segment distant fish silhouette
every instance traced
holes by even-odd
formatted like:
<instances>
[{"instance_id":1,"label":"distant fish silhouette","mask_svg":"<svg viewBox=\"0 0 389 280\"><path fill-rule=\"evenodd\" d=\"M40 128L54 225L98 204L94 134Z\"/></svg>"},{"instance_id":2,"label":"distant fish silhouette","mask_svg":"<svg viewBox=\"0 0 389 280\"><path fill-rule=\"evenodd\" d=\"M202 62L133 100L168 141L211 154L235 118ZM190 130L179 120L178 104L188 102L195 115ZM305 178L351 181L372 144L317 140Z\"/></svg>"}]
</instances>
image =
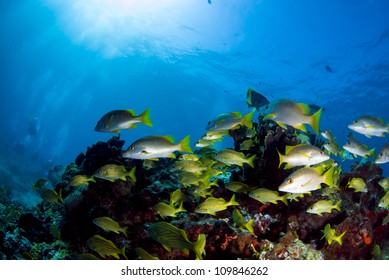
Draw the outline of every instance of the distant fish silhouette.
<instances>
[{"instance_id":1,"label":"distant fish silhouette","mask_svg":"<svg viewBox=\"0 0 389 280\"><path fill-rule=\"evenodd\" d=\"M248 107L253 107L257 109L255 110L259 110L259 108L269 104L270 103L267 99L266 97L250 88L247 90L246 101L248 105Z\"/></svg>"},{"instance_id":2,"label":"distant fish silhouette","mask_svg":"<svg viewBox=\"0 0 389 280\"><path fill-rule=\"evenodd\" d=\"M326 71L327 71L332 73L333 71L331 67L327 65L325 67Z\"/></svg>"}]
</instances>

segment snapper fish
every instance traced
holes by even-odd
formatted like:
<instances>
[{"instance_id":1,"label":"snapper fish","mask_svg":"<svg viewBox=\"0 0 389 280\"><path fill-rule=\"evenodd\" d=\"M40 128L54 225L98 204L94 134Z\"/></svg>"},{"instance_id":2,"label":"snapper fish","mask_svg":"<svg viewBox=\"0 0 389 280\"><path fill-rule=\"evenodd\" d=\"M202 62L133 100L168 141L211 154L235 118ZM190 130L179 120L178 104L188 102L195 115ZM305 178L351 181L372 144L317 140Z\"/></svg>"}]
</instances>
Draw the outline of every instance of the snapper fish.
<instances>
[{"instance_id":1,"label":"snapper fish","mask_svg":"<svg viewBox=\"0 0 389 280\"><path fill-rule=\"evenodd\" d=\"M246 228L249 232L254 233L253 225L255 220L253 219L248 220L250 221L245 221L245 220L242 213L237 209L235 208L232 213L233 223L240 228Z\"/></svg>"},{"instance_id":2,"label":"snapper fish","mask_svg":"<svg viewBox=\"0 0 389 280\"><path fill-rule=\"evenodd\" d=\"M193 153L190 144L190 137L188 134L183 140L176 144L174 143L174 139L170 136L147 136L139 139L130 145L128 149L123 152L123 157L127 158L140 159L147 159L170 158L174 158L176 157L173 153L177 151Z\"/></svg>"},{"instance_id":3,"label":"snapper fish","mask_svg":"<svg viewBox=\"0 0 389 280\"><path fill-rule=\"evenodd\" d=\"M354 192L361 192L366 193L367 191L367 186L363 179L361 178L350 178L348 182L346 187L349 188L353 188L354 190Z\"/></svg>"},{"instance_id":4,"label":"snapper fish","mask_svg":"<svg viewBox=\"0 0 389 280\"><path fill-rule=\"evenodd\" d=\"M269 202L270 203L276 204L279 202L277 201L281 201L286 205L288 205L287 198L289 194L282 196L279 195L277 191L270 190L265 188L258 188L249 193L249 197L250 197L264 204Z\"/></svg>"},{"instance_id":5,"label":"snapper fish","mask_svg":"<svg viewBox=\"0 0 389 280\"><path fill-rule=\"evenodd\" d=\"M389 143L386 143L381 149L375 161L376 164L383 164L389 162Z\"/></svg>"},{"instance_id":6,"label":"snapper fish","mask_svg":"<svg viewBox=\"0 0 389 280\"><path fill-rule=\"evenodd\" d=\"M195 212L198 213L205 214L216 215L216 212L222 211L226 209L230 206L239 206L239 203L235 201L235 193L228 202L226 201L222 198L208 197L206 200L196 207Z\"/></svg>"},{"instance_id":7,"label":"snapper fish","mask_svg":"<svg viewBox=\"0 0 389 280\"><path fill-rule=\"evenodd\" d=\"M313 165L318 164L330 159L329 155L328 155L323 151L317 147L309 144L301 144L294 146L285 146L285 155L283 155L277 151L279 155L279 167L284 163L286 163L284 169L292 168L298 166L302 166Z\"/></svg>"},{"instance_id":8,"label":"snapper fish","mask_svg":"<svg viewBox=\"0 0 389 280\"><path fill-rule=\"evenodd\" d=\"M307 193L316 190L320 188L322 183L332 186L334 182L333 175L334 177L334 167L332 167L322 175L315 169L310 167L304 167L295 171L286 178L282 184L278 187L279 191L293 193Z\"/></svg>"},{"instance_id":9,"label":"snapper fish","mask_svg":"<svg viewBox=\"0 0 389 280\"><path fill-rule=\"evenodd\" d=\"M114 182L115 180L120 179L124 181L128 179L125 177L129 176L135 183L136 181L135 172L137 167L133 167L130 171L127 171L125 167L121 165L111 164L106 164L98 169L94 174L94 177L110 181L110 182Z\"/></svg>"},{"instance_id":10,"label":"snapper fish","mask_svg":"<svg viewBox=\"0 0 389 280\"><path fill-rule=\"evenodd\" d=\"M163 202L160 202L155 205L154 206L155 211L164 219L167 217L176 217L176 214L182 212L186 212L186 211L183 207L183 203L182 201L177 209L173 204L167 204Z\"/></svg>"},{"instance_id":11,"label":"snapper fish","mask_svg":"<svg viewBox=\"0 0 389 280\"><path fill-rule=\"evenodd\" d=\"M318 135L319 130L319 123L322 111L321 107L316 113L312 114L308 104L302 103L297 103L293 101L286 99L282 99L277 101L272 102L265 107L264 115L264 120L271 120L275 121L278 125L286 129L286 125L288 125L306 132L305 124L309 124Z\"/></svg>"},{"instance_id":12,"label":"snapper fish","mask_svg":"<svg viewBox=\"0 0 389 280\"><path fill-rule=\"evenodd\" d=\"M389 209L389 190L380 200L378 204L378 207L384 208L385 209Z\"/></svg>"},{"instance_id":13,"label":"snapper fish","mask_svg":"<svg viewBox=\"0 0 389 280\"><path fill-rule=\"evenodd\" d=\"M149 109L147 109L137 117L136 114L133 110L114 110L107 113L101 117L96 126L94 131L101 132L113 132L117 133L124 129L135 128L137 123L141 123L152 127L152 123L150 117L150 113Z\"/></svg>"},{"instance_id":14,"label":"snapper fish","mask_svg":"<svg viewBox=\"0 0 389 280\"><path fill-rule=\"evenodd\" d=\"M89 182L96 182L94 178L93 177L89 177L86 175L79 174L72 177L69 183L69 186L77 187L83 185L89 185Z\"/></svg>"},{"instance_id":15,"label":"snapper fish","mask_svg":"<svg viewBox=\"0 0 389 280\"><path fill-rule=\"evenodd\" d=\"M389 178L385 178L381 179L378 183L385 191L389 191Z\"/></svg>"},{"instance_id":16,"label":"snapper fish","mask_svg":"<svg viewBox=\"0 0 389 280\"><path fill-rule=\"evenodd\" d=\"M115 221L109 217L104 216L104 217L95 218L93 221L93 223L101 228L105 231L109 232L113 232L117 234L122 233L127 237L127 231L128 227L121 227L118 222Z\"/></svg>"},{"instance_id":17,"label":"snapper fish","mask_svg":"<svg viewBox=\"0 0 389 280\"><path fill-rule=\"evenodd\" d=\"M251 156L250 158L246 158L246 157L242 152L238 152L234 150L230 149L226 149L220 151L213 156L213 158L220 162L221 162L228 165L235 165L242 166L244 162L253 168L254 168L254 162L253 162L256 157L256 155Z\"/></svg>"},{"instance_id":18,"label":"snapper fish","mask_svg":"<svg viewBox=\"0 0 389 280\"><path fill-rule=\"evenodd\" d=\"M324 238L326 239L329 245L331 245L333 241L335 241L342 245L342 238L346 232L345 230L342 234L338 235L336 235L336 230L331 228L331 225L329 224L328 223L322 231L324 234L324 236L320 239Z\"/></svg>"},{"instance_id":19,"label":"snapper fish","mask_svg":"<svg viewBox=\"0 0 389 280\"><path fill-rule=\"evenodd\" d=\"M258 112L259 108L260 108L269 104L270 103L267 99L266 97L261 94L250 88L249 88L246 95L246 102L249 108L252 107L254 107Z\"/></svg>"},{"instance_id":20,"label":"snapper fish","mask_svg":"<svg viewBox=\"0 0 389 280\"><path fill-rule=\"evenodd\" d=\"M165 222L158 222L150 225L148 231L149 236L161 244L166 250L171 251L171 248L176 248L182 251L185 255L189 255L189 250L193 251L196 255L196 259L202 260L202 256L206 254L205 247L206 242L206 238L205 234L199 234L196 242L191 242L188 238L186 232L169 223Z\"/></svg>"},{"instance_id":21,"label":"snapper fish","mask_svg":"<svg viewBox=\"0 0 389 280\"><path fill-rule=\"evenodd\" d=\"M307 209L307 213L314 214L318 214L316 215L322 216L322 213L331 213L333 209L340 211L341 211L340 204L341 206L341 200L340 200L335 204L334 205L332 201L324 200L320 200L318 201L312 205Z\"/></svg>"},{"instance_id":22,"label":"snapper fish","mask_svg":"<svg viewBox=\"0 0 389 280\"><path fill-rule=\"evenodd\" d=\"M362 116L356 120L352 123L348 125L348 128L354 131L364 135L369 138L372 136L385 137L385 133L389 133L389 125L385 124L384 120L381 118L376 117L368 115L364 115L366 116Z\"/></svg>"},{"instance_id":23,"label":"snapper fish","mask_svg":"<svg viewBox=\"0 0 389 280\"><path fill-rule=\"evenodd\" d=\"M117 259L121 259L119 255L123 255L127 260L127 258L125 254L125 247L124 245L121 249L117 248L115 244L110 240L106 239L103 237L99 235L94 235L94 236L88 239L86 243L88 247L89 248L99 254L102 258L109 257L113 257Z\"/></svg>"},{"instance_id":24,"label":"snapper fish","mask_svg":"<svg viewBox=\"0 0 389 280\"><path fill-rule=\"evenodd\" d=\"M366 158L368 158L368 156L375 158L375 148L369 150L367 146L357 141L351 133L348 138L348 142L343 147L345 150L353 154L354 155L360 156Z\"/></svg>"},{"instance_id":25,"label":"snapper fish","mask_svg":"<svg viewBox=\"0 0 389 280\"><path fill-rule=\"evenodd\" d=\"M222 131L239 128L242 125L251 128L252 126L252 119L254 112L251 112L243 116L238 112L231 112L229 113L224 113L220 114L214 119L208 122L206 129L208 131Z\"/></svg>"}]
</instances>

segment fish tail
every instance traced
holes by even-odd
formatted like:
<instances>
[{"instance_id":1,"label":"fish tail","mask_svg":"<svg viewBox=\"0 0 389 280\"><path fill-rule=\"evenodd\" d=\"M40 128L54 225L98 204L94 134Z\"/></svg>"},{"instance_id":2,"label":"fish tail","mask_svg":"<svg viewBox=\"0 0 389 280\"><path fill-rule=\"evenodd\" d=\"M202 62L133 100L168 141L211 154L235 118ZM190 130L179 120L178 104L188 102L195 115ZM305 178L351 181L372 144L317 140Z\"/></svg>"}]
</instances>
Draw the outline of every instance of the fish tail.
<instances>
[{"instance_id":1,"label":"fish tail","mask_svg":"<svg viewBox=\"0 0 389 280\"><path fill-rule=\"evenodd\" d=\"M136 183L137 180L136 179L135 170L136 172L136 166L134 166L130 171L128 174L128 175L131 179L132 181Z\"/></svg>"},{"instance_id":2,"label":"fish tail","mask_svg":"<svg viewBox=\"0 0 389 280\"><path fill-rule=\"evenodd\" d=\"M121 228L121 232L127 237L127 234L128 226Z\"/></svg>"},{"instance_id":3,"label":"fish tail","mask_svg":"<svg viewBox=\"0 0 389 280\"><path fill-rule=\"evenodd\" d=\"M206 253L205 248L206 242L206 238L205 234L199 234L197 241L193 243L193 250L196 255L196 260L202 260L202 256L204 255L205 257Z\"/></svg>"},{"instance_id":4,"label":"fish tail","mask_svg":"<svg viewBox=\"0 0 389 280\"><path fill-rule=\"evenodd\" d=\"M254 168L254 161L256 157L256 155L254 155L249 158L248 159L247 163L250 167Z\"/></svg>"},{"instance_id":5,"label":"fish tail","mask_svg":"<svg viewBox=\"0 0 389 280\"><path fill-rule=\"evenodd\" d=\"M190 135L186 136L179 144L180 146L180 150L184 152L188 152L191 153L192 151L191 147L190 146Z\"/></svg>"},{"instance_id":6,"label":"fish tail","mask_svg":"<svg viewBox=\"0 0 389 280\"><path fill-rule=\"evenodd\" d=\"M334 168L336 167L332 167L326 172L321 176L324 176L324 180L323 184L324 183L331 187L332 186L334 185L334 176L333 178L334 172Z\"/></svg>"},{"instance_id":7,"label":"fish tail","mask_svg":"<svg viewBox=\"0 0 389 280\"><path fill-rule=\"evenodd\" d=\"M186 209L183 208L183 202L182 200L177 210L177 212L186 212Z\"/></svg>"},{"instance_id":8,"label":"fish tail","mask_svg":"<svg viewBox=\"0 0 389 280\"><path fill-rule=\"evenodd\" d=\"M335 236L334 235L333 240L338 242L341 246L342 244L342 238L346 232L345 230L341 235L337 236Z\"/></svg>"},{"instance_id":9,"label":"fish tail","mask_svg":"<svg viewBox=\"0 0 389 280\"><path fill-rule=\"evenodd\" d=\"M334 209L338 210L340 213L341 209L340 206L342 201L340 199L335 205Z\"/></svg>"},{"instance_id":10,"label":"fish tail","mask_svg":"<svg viewBox=\"0 0 389 280\"><path fill-rule=\"evenodd\" d=\"M149 126L153 126L150 116L150 109L146 109L140 116L141 122L146 125Z\"/></svg>"},{"instance_id":11,"label":"fish tail","mask_svg":"<svg viewBox=\"0 0 389 280\"><path fill-rule=\"evenodd\" d=\"M239 204L235 199L235 195L234 193L227 205L230 206L234 206L232 205L239 206Z\"/></svg>"},{"instance_id":12,"label":"fish tail","mask_svg":"<svg viewBox=\"0 0 389 280\"><path fill-rule=\"evenodd\" d=\"M282 155L279 151L277 147L276 149L279 156L279 165L278 167L279 169L284 161L284 155Z\"/></svg>"},{"instance_id":13,"label":"fish tail","mask_svg":"<svg viewBox=\"0 0 389 280\"><path fill-rule=\"evenodd\" d=\"M285 194L287 195L281 196L281 201L286 205L288 205L288 203L287 199L289 195L290 194Z\"/></svg>"},{"instance_id":14,"label":"fish tail","mask_svg":"<svg viewBox=\"0 0 389 280\"><path fill-rule=\"evenodd\" d=\"M120 248L121 253L125 258L127 261L128 259L125 253L125 246L123 246L121 250Z\"/></svg>"},{"instance_id":15,"label":"fish tail","mask_svg":"<svg viewBox=\"0 0 389 280\"><path fill-rule=\"evenodd\" d=\"M95 182L96 183L95 177L93 176L92 175L89 179L90 182Z\"/></svg>"},{"instance_id":16,"label":"fish tail","mask_svg":"<svg viewBox=\"0 0 389 280\"><path fill-rule=\"evenodd\" d=\"M372 148L374 149L369 150L369 154L372 158L376 158L376 153L375 155L376 148Z\"/></svg>"},{"instance_id":17,"label":"fish tail","mask_svg":"<svg viewBox=\"0 0 389 280\"><path fill-rule=\"evenodd\" d=\"M319 132L319 124L322 112L322 108L320 108L316 113L312 115L311 119L311 123L310 124L313 129L317 135Z\"/></svg>"},{"instance_id":18,"label":"fish tail","mask_svg":"<svg viewBox=\"0 0 389 280\"><path fill-rule=\"evenodd\" d=\"M252 126L252 120L255 110L251 111L251 112L247 114L242 117L242 125L243 125L249 128L252 128L253 124Z\"/></svg>"},{"instance_id":19,"label":"fish tail","mask_svg":"<svg viewBox=\"0 0 389 280\"><path fill-rule=\"evenodd\" d=\"M247 230L248 230L252 233L254 233L253 225L254 223L254 219L249 220L247 223L246 222L244 226L245 226Z\"/></svg>"}]
</instances>

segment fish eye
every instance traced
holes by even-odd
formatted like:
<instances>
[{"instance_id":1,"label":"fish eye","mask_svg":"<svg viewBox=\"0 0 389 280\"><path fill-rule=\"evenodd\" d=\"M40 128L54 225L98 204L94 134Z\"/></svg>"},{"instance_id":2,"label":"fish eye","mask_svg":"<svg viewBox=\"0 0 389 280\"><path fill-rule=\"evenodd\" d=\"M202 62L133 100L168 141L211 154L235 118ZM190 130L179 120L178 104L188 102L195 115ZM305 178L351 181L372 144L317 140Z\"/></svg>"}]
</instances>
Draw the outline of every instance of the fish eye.
<instances>
[{"instance_id":1,"label":"fish eye","mask_svg":"<svg viewBox=\"0 0 389 280\"><path fill-rule=\"evenodd\" d=\"M291 179L288 179L287 183L289 184L293 183L293 179L289 178Z\"/></svg>"},{"instance_id":2,"label":"fish eye","mask_svg":"<svg viewBox=\"0 0 389 280\"><path fill-rule=\"evenodd\" d=\"M383 155L383 153L379 153L378 157L382 157Z\"/></svg>"},{"instance_id":3,"label":"fish eye","mask_svg":"<svg viewBox=\"0 0 389 280\"><path fill-rule=\"evenodd\" d=\"M133 146L132 146L128 149L133 150L136 148Z\"/></svg>"},{"instance_id":4,"label":"fish eye","mask_svg":"<svg viewBox=\"0 0 389 280\"><path fill-rule=\"evenodd\" d=\"M142 150L141 154L142 153L143 154L147 154L147 151L146 150Z\"/></svg>"},{"instance_id":5,"label":"fish eye","mask_svg":"<svg viewBox=\"0 0 389 280\"><path fill-rule=\"evenodd\" d=\"M210 121L206 124L210 125L211 122Z\"/></svg>"}]
</instances>

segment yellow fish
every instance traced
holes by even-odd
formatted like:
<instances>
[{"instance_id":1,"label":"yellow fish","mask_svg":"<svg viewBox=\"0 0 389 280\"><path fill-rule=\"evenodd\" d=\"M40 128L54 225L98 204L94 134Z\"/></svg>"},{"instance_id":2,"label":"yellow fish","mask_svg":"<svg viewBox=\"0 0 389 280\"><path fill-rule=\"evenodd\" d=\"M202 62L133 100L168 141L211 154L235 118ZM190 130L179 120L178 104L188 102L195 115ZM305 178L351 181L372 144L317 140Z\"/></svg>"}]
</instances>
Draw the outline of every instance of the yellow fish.
<instances>
[{"instance_id":1,"label":"yellow fish","mask_svg":"<svg viewBox=\"0 0 389 280\"><path fill-rule=\"evenodd\" d=\"M330 246L334 240L335 241L342 245L342 238L346 231L345 231L340 235L337 236L336 234L336 230L331 228L330 224L327 224L322 232L324 233L324 236L320 239L325 238Z\"/></svg>"},{"instance_id":2,"label":"yellow fish","mask_svg":"<svg viewBox=\"0 0 389 280\"><path fill-rule=\"evenodd\" d=\"M249 231L252 233L254 233L253 225L254 223L254 219L250 219L250 220L246 222L242 214L238 209L234 209L232 213L233 221L238 227L244 227Z\"/></svg>"},{"instance_id":3,"label":"yellow fish","mask_svg":"<svg viewBox=\"0 0 389 280\"><path fill-rule=\"evenodd\" d=\"M239 203L235 201L235 194L231 197L230 201L227 202L222 198L209 197L196 208L194 212L204 214L216 215L216 212L222 211L226 209L227 209L228 206L239 206Z\"/></svg>"},{"instance_id":4,"label":"yellow fish","mask_svg":"<svg viewBox=\"0 0 389 280\"><path fill-rule=\"evenodd\" d=\"M170 193L170 200L169 204L172 205L177 206L179 205L186 200L186 197L184 193L182 193L181 189L176 189L176 190Z\"/></svg>"},{"instance_id":5,"label":"yellow fish","mask_svg":"<svg viewBox=\"0 0 389 280\"><path fill-rule=\"evenodd\" d=\"M160 202L154 206L154 208L159 215L164 219L167 217L176 217L176 214L180 212L186 212L186 211L183 207L183 202L181 202L178 208L175 208L173 205L164 203L165 202Z\"/></svg>"},{"instance_id":6,"label":"yellow fish","mask_svg":"<svg viewBox=\"0 0 389 280\"><path fill-rule=\"evenodd\" d=\"M323 200L319 200L308 208L307 211L308 213L312 214L316 214L320 216L322 216L322 213L331 213L332 209L337 209L335 210L341 211L340 204L341 206L341 200L339 200L335 205L331 202L333 201Z\"/></svg>"},{"instance_id":7,"label":"yellow fish","mask_svg":"<svg viewBox=\"0 0 389 280\"><path fill-rule=\"evenodd\" d=\"M169 251L173 248L177 248L187 255L189 254L189 250L193 251L196 255L196 259L202 259L202 256L206 254L205 250L206 238L205 234L199 234L196 242L191 242L188 238L185 231L165 222L156 222L158 223L151 224L148 230L148 234L155 240L161 244L165 249Z\"/></svg>"},{"instance_id":8,"label":"yellow fish","mask_svg":"<svg viewBox=\"0 0 389 280\"><path fill-rule=\"evenodd\" d=\"M96 182L94 178L93 177L89 177L85 175L80 175L80 174L72 177L69 183L69 186L72 186L77 187L83 185L88 185L90 181L91 182Z\"/></svg>"},{"instance_id":9,"label":"yellow fish","mask_svg":"<svg viewBox=\"0 0 389 280\"><path fill-rule=\"evenodd\" d=\"M140 247L136 247L135 250L136 253L141 260L159 260L159 258L152 255L146 251L142 248Z\"/></svg>"},{"instance_id":10,"label":"yellow fish","mask_svg":"<svg viewBox=\"0 0 389 280\"><path fill-rule=\"evenodd\" d=\"M227 189L236 193L242 193L246 194L249 192L254 190L254 188L252 187L250 187L246 184L242 182L236 181L232 181L226 186L226 190Z\"/></svg>"},{"instance_id":11,"label":"yellow fish","mask_svg":"<svg viewBox=\"0 0 389 280\"><path fill-rule=\"evenodd\" d=\"M380 200L378 204L378 207L384 208L385 209L389 209L389 190Z\"/></svg>"},{"instance_id":12,"label":"yellow fish","mask_svg":"<svg viewBox=\"0 0 389 280\"><path fill-rule=\"evenodd\" d=\"M278 202L278 201L282 201L285 205L288 205L287 201L287 197L289 197L289 194L283 195L285 196L280 196L277 191L270 190L265 188L259 188L252 191L248 196L264 204L268 202L275 204L279 203Z\"/></svg>"},{"instance_id":13,"label":"yellow fish","mask_svg":"<svg viewBox=\"0 0 389 280\"><path fill-rule=\"evenodd\" d=\"M250 158L246 158L246 157L242 152L238 152L234 150L230 149L226 149L221 151L220 151L214 155L214 159L215 159L225 164L230 165L235 165L242 166L244 162L245 163L252 167L254 167L254 162L253 162L256 157L256 155L251 156Z\"/></svg>"},{"instance_id":14,"label":"yellow fish","mask_svg":"<svg viewBox=\"0 0 389 280\"><path fill-rule=\"evenodd\" d=\"M94 219L92 222L101 228L105 231L109 232L110 231L119 234L120 232L124 234L127 238L127 231L128 227L122 227L115 221L109 217L101 217Z\"/></svg>"},{"instance_id":15,"label":"yellow fish","mask_svg":"<svg viewBox=\"0 0 389 280\"><path fill-rule=\"evenodd\" d=\"M44 189L40 195L41 198L48 202L53 203L58 203L63 202L62 195L62 189L60 189L59 193L52 189Z\"/></svg>"},{"instance_id":16,"label":"yellow fish","mask_svg":"<svg viewBox=\"0 0 389 280\"><path fill-rule=\"evenodd\" d=\"M355 189L354 190L354 192L361 192L365 193L367 192L367 188L366 184L362 178L352 178L351 180L350 178L346 187Z\"/></svg>"},{"instance_id":17,"label":"yellow fish","mask_svg":"<svg viewBox=\"0 0 389 280\"><path fill-rule=\"evenodd\" d=\"M94 236L88 239L86 243L88 247L89 248L97 253L103 258L111 256L117 259L120 259L119 254L123 255L127 260L127 258L125 254L125 246L121 249L117 248L115 244L110 240L108 240L103 237L99 235L94 235Z\"/></svg>"},{"instance_id":18,"label":"yellow fish","mask_svg":"<svg viewBox=\"0 0 389 280\"><path fill-rule=\"evenodd\" d=\"M95 173L94 176L95 177L113 182L118 179L120 179L124 181L127 181L126 176L129 176L135 183L136 181L135 173L136 167L134 167L129 171L127 171L125 167L120 165L112 164L107 164L98 169Z\"/></svg>"},{"instance_id":19,"label":"yellow fish","mask_svg":"<svg viewBox=\"0 0 389 280\"><path fill-rule=\"evenodd\" d=\"M37 179L33 184L33 188L38 191L46 186L49 182L50 181L44 178L39 178L41 179Z\"/></svg>"}]
</instances>

